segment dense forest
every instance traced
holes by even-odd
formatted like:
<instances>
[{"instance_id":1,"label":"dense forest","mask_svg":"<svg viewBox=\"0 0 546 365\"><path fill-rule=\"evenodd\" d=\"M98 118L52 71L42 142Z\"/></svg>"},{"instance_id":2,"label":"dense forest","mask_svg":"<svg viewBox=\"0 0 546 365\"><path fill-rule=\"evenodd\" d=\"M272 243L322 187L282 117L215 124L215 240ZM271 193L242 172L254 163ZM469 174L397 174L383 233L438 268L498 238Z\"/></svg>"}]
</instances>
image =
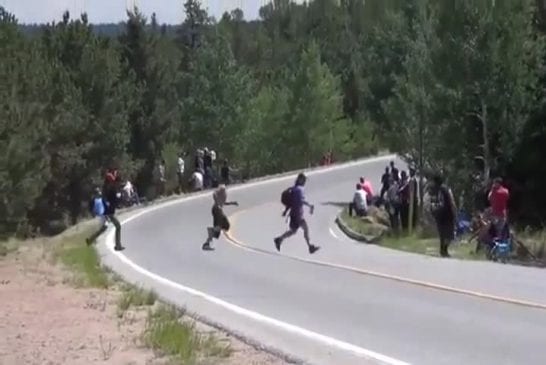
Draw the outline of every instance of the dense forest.
<instances>
[{"instance_id":1,"label":"dense forest","mask_svg":"<svg viewBox=\"0 0 546 365\"><path fill-rule=\"evenodd\" d=\"M84 16L73 20L67 12L61 22L37 27L19 26L15 16L0 7L0 232L26 234L40 229L45 232L51 220L75 221L86 213L85 204L94 185L100 182L105 167L114 166L135 181L140 191L150 191L157 161L163 157L172 167L178 152L209 146L251 176L306 167L315 163L330 150L338 161L373 154L381 147L402 154L421 171L442 170L457 194L471 207L473 194L484 187L490 175L502 175L513 192L512 215L520 223L542 225L546 211L546 193L541 184L546 173L546 137L544 79L546 75L542 1L530 0L478 1L388 0L315 0L301 6L288 0L276 0L260 10L260 21L247 22L239 9L226 14L219 20L211 19L196 0L181 2L187 16L180 26L160 25L160 19L147 19L134 9L122 24L93 27Z\"/></svg>"}]
</instances>

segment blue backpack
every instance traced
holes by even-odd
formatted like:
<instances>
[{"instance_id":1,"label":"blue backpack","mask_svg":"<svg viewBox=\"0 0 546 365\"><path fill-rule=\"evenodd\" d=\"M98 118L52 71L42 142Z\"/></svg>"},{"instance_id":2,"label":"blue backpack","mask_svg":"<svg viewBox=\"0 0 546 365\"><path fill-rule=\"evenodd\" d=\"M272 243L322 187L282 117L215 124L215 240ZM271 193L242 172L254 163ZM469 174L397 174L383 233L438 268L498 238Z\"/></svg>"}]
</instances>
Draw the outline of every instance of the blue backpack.
<instances>
[{"instance_id":1,"label":"blue backpack","mask_svg":"<svg viewBox=\"0 0 546 365\"><path fill-rule=\"evenodd\" d=\"M94 198L92 202L92 214L95 216L103 216L105 212L105 208L103 200L101 197L96 197L98 198Z\"/></svg>"}]
</instances>

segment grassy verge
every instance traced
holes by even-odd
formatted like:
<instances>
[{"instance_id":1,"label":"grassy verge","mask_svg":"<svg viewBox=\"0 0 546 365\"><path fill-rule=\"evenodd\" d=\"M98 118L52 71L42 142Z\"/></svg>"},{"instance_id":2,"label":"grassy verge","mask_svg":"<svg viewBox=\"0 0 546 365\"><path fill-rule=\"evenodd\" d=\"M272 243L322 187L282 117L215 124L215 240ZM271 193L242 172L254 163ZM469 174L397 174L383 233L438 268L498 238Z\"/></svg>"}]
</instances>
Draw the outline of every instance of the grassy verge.
<instances>
[{"instance_id":1,"label":"grassy verge","mask_svg":"<svg viewBox=\"0 0 546 365\"><path fill-rule=\"evenodd\" d=\"M146 346L163 355L170 357L175 363L184 364L194 363L197 359L229 357L231 353L230 344L223 344L212 335L203 335L196 329L193 321L184 319L184 312L173 307L158 303L158 298L155 292L146 290L127 284L119 282L119 278L116 279L115 274L110 273L101 266L98 254L95 248L86 245L85 240L91 230L82 230L76 233L65 236L56 242L53 249L53 257L67 267L73 275L72 284L78 287L92 287L96 288L118 290L119 294L117 305L117 312L118 318L122 318L131 308L137 311L147 308L148 312L145 328L142 339Z\"/></svg>"},{"instance_id":2,"label":"grassy verge","mask_svg":"<svg viewBox=\"0 0 546 365\"><path fill-rule=\"evenodd\" d=\"M13 252L17 251L18 247L18 242L15 240L8 240L6 241L0 241L0 258L4 257Z\"/></svg>"},{"instance_id":3,"label":"grassy verge","mask_svg":"<svg viewBox=\"0 0 546 365\"><path fill-rule=\"evenodd\" d=\"M229 344L222 344L212 335L203 335L196 331L192 322L184 320L184 312L172 306L165 305L161 305L155 311L149 310L145 331L143 337L145 344L158 352L171 357L178 362L182 364L189 364L193 363L201 357L210 358L230 357L231 351Z\"/></svg>"},{"instance_id":4,"label":"grassy verge","mask_svg":"<svg viewBox=\"0 0 546 365\"><path fill-rule=\"evenodd\" d=\"M367 237L371 237L380 236L383 228L378 225L372 224L366 221L359 217L354 216L350 216L347 209L343 209L341 213L340 217L346 225L348 227L353 231L359 234L363 235Z\"/></svg>"},{"instance_id":5,"label":"grassy verge","mask_svg":"<svg viewBox=\"0 0 546 365\"><path fill-rule=\"evenodd\" d=\"M434 256L439 256L439 241L434 230L427 232L417 232L411 235L397 236L391 234L383 235L379 241L382 246L403 251ZM542 266L546 265L546 231L528 231L518 232L515 235L519 242L523 242L529 251L533 254L534 258L530 257L525 249L515 244L514 250L512 254L512 259L513 263L535 265ZM474 239L470 244L466 241L467 237L464 237L460 240L451 244L449 251L451 256L455 258L469 260L487 260L483 250L477 254L475 252L476 241ZM358 233L368 236L372 236L377 235L378 231L377 225L361 218L349 216L345 208L341 213L340 217L349 228Z\"/></svg>"},{"instance_id":6,"label":"grassy verge","mask_svg":"<svg viewBox=\"0 0 546 365\"><path fill-rule=\"evenodd\" d=\"M107 272L101 266L98 254L94 247L86 246L85 239L90 233L90 228L76 233L64 236L55 246L54 251L54 257L66 266L74 274L73 279L73 284L79 287L93 287L106 289L113 283Z\"/></svg>"},{"instance_id":7,"label":"grassy verge","mask_svg":"<svg viewBox=\"0 0 546 365\"><path fill-rule=\"evenodd\" d=\"M408 252L434 256L439 256L439 241L437 237L424 237L417 232L416 234L398 237L391 234L383 236L379 242L381 246ZM378 234L380 230L376 224L371 224L362 218L350 216L345 208L341 214L341 218L347 226L357 233L369 236L374 236ZM451 245L450 250L451 257L474 260L485 259L485 255L473 253L475 246L463 243L462 241Z\"/></svg>"}]
</instances>

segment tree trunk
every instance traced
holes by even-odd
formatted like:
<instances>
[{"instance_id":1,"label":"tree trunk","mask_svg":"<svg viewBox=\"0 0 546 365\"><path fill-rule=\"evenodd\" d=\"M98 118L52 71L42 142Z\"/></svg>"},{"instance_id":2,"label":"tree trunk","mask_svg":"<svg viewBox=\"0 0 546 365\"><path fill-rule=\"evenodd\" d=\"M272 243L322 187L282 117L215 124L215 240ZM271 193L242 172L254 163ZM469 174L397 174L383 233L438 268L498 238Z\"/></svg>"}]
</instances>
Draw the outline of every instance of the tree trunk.
<instances>
[{"instance_id":1,"label":"tree trunk","mask_svg":"<svg viewBox=\"0 0 546 365\"><path fill-rule=\"evenodd\" d=\"M490 151L489 140L488 123L487 106L482 98L481 99L481 112L480 119L482 126L482 139L483 145L482 143L483 153L483 181L484 185L488 184L490 177L490 171L491 167L490 158Z\"/></svg>"}]
</instances>

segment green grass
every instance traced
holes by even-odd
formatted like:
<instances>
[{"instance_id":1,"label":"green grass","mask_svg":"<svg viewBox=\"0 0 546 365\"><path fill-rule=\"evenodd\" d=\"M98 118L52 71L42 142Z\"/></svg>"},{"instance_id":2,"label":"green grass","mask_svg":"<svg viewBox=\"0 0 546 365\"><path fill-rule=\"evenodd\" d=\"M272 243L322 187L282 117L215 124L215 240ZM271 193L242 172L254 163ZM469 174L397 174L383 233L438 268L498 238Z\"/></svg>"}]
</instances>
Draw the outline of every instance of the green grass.
<instances>
[{"instance_id":1,"label":"green grass","mask_svg":"<svg viewBox=\"0 0 546 365\"><path fill-rule=\"evenodd\" d=\"M183 364L189 364L194 362L200 357L228 357L231 353L230 346L221 344L214 336L208 335L201 335L195 328L193 324L183 320L184 312L179 310L171 306L163 305L154 311L150 310L148 316L146 326L143 337L146 345L161 354L169 356L178 363Z\"/></svg>"},{"instance_id":2,"label":"green grass","mask_svg":"<svg viewBox=\"0 0 546 365\"><path fill-rule=\"evenodd\" d=\"M350 229L359 234L369 237L375 236L379 236L381 231L378 227L367 222L362 220L362 218L356 216L352 217L349 214L347 209L343 209L340 217L343 221Z\"/></svg>"},{"instance_id":3,"label":"green grass","mask_svg":"<svg viewBox=\"0 0 546 365\"><path fill-rule=\"evenodd\" d=\"M382 246L403 251L433 256L439 256L439 238L422 238L417 235L397 237L385 237L381 242ZM481 260L485 259L485 255L481 253L477 254L474 251L476 246L472 244L466 244L464 241L451 244L449 250L450 255L454 258L469 260Z\"/></svg>"},{"instance_id":4,"label":"green grass","mask_svg":"<svg viewBox=\"0 0 546 365\"><path fill-rule=\"evenodd\" d=\"M439 256L439 239L436 237L424 237L418 233L410 235L404 235L397 237L391 234L385 235L380 239L379 244L382 246L403 251L434 256ZM346 209L341 212L341 218L347 226L356 232L368 236L372 236L377 235L378 231L373 225L357 217L350 217ZM464 241L461 243L455 243L450 246L449 251L451 256L455 258L474 260L485 259L484 254L474 254L475 244L465 244Z\"/></svg>"},{"instance_id":5,"label":"green grass","mask_svg":"<svg viewBox=\"0 0 546 365\"><path fill-rule=\"evenodd\" d=\"M57 245L55 251L55 257L61 261L65 265L75 274L74 282L77 286L81 286L101 288L108 288L110 285L109 275L103 269L100 264L98 253L93 246L86 246L85 239L89 234L88 230L76 234L65 236Z\"/></svg>"},{"instance_id":6,"label":"green grass","mask_svg":"<svg viewBox=\"0 0 546 365\"><path fill-rule=\"evenodd\" d=\"M124 290L118 302L118 310L122 313L129 309L132 306L136 307L147 306L152 306L157 300L157 296L154 291L146 290L137 287L131 286L127 286Z\"/></svg>"},{"instance_id":7,"label":"green grass","mask_svg":"<svg viewBox=\"0 0 546 365\"><path fill-rule=\"evenodd\" d=\"M6 241L0 241L0 257L4 257L13 252L17 251L18 247L18 242L14 240L8 240Z\"/></svg>"}]
</instances>

